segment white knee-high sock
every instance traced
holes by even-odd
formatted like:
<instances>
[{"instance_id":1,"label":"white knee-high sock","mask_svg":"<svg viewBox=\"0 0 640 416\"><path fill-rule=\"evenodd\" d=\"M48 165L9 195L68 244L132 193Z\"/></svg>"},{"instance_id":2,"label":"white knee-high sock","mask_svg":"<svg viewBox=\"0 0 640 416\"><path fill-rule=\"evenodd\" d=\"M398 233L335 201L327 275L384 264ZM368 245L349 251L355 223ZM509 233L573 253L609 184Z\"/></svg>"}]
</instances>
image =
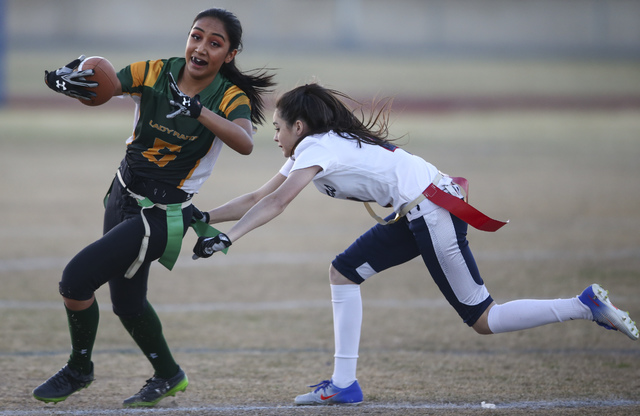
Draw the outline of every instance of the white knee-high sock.
<instances>
[{"instance_id":1,"label":"white knee-high sock","mask_svg":"<svg viewBox=\"0 0 640 416\"><path fill-rule=\"evenodd\" d=\"M569 299L541 300L516 300L500 305L494 305L490 310L488 316L488 325L493 334L527 329L552 323L561 322L568 320L579 319L593 319L590 309L576 297Z\"/></svg>"},{"instance_id":2,"label":"white knee-high sock","mask_svg":"<svg viewBox=\"0 0 640 416\"><path fill-rule=\"evenodd\" d=\"M362 299L359 285L351 284L345 285L331 285L331 289L334 321L334 338L335 346L333 382L338 388L345 388L352 384L356 379L356 371L360 337L362 320Z\"/></svg>"}]
</instances>

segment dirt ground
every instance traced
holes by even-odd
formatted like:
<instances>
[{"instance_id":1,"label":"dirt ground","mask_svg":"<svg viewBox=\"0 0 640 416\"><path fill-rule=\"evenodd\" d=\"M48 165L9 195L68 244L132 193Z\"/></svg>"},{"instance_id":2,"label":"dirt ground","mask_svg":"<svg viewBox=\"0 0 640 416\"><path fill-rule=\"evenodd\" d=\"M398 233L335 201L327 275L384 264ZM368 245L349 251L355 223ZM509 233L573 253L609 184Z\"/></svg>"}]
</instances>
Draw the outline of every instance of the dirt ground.
<instances>
[{"instance_id":1,"label":"dirt ground","mask_svg":"<svg viewBox=\"0 0 640 416\"><path fill-rule=\"evenodd\" d=\"M192 262L189 256L196 236L189 232L174 272L155 265L148 295L160 315L168 342L191 381L186 392L165 400L152 410L122 410L121 401L137 391L153 371L111 311L106 287L97 292L102 318L94 353L96 382L58 405L45 405L33 399L30 391L64 365L69 353L69 335L56 284L68 259L101 234L102 198L124 152L124 142L131 126L131 108L110 102L102 109L81 107L7 108L0 110L0 181L3 191L0 201L0 415L116 415L127 414L188 415L360 415L474 415L478 414L619 415L640 414L640 344L589 322L577 321L495 336L480 336L465 326L446 303L419 259L374 277L363 285L364 319L358 374L366 402L357 408L300 408L292 405L294 396L307 392L307 386L332 376L333 334L327 271L331 259L374 223L361 204L330 199L309 188L280 217L234 244L229 254ZM594 281L609 289L614 304L640 318L640 181L640 114L635 110L583 110L468 111L395 114L392 130L408 150L429 160L446 173L469 179L471 203L493 217L511 222L496 234L470 230L469 241L488 288L498 303L520 298L555 298L575 296ZM272 130L268 125L258 131L254 153L246 158L225 150L212 176L194 202L206 210L263 184L285 161L271 140ZM496 409L482 408L481 402L496 404Z\"/></svg>"}]
</instances>

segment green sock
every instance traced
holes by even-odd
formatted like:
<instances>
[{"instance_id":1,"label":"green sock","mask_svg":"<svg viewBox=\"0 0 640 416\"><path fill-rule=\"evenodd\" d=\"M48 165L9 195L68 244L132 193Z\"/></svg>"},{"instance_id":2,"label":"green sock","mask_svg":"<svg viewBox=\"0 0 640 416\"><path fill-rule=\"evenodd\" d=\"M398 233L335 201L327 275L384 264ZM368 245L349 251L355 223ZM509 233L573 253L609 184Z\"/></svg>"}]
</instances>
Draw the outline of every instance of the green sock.
<instances>
[{"instance_id":1,"label":"green sock","mask_svg":"<svg viewBox=\"0 0 640 416\"><path fill-rule=\"evenodd\" d=\"M93 365L91 359L92 351L95 341L99 320L99 310L97 301L94 301L90 307L81 311L73 311L65 307L68 320L69 331L71 339L72 351L68 362L69 366L79 371L84 374L89 374L93 369Z\"/></svg>"},{"instance_id":2,"label":"green sock","mask_svg":"<svg viewBox=\"0 0 640 416\"><path fill-rule=\"evenodd\" d=\"M122 323L137 344L148 359L154 368L155 376L167 379L173 377L179 371L179 367L173 358L162 332L162 325L154 309L149 302L147 306L142 314L135 318L120 318Z\"/></svg>"}]
</instances>

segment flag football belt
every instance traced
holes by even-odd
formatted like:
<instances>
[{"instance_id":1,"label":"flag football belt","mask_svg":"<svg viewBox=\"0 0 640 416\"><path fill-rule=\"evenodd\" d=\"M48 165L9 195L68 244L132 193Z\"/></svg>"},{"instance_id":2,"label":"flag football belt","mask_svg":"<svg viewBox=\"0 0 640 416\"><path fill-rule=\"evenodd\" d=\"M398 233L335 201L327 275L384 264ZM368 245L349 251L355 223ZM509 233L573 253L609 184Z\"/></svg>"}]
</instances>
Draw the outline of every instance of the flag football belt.
<instances>
[{"instance_id":1,"label":"flag football belt","mask_svg":"<svg viewBox=\"0 0 640 416\"><path fill-rule=\"evenodd\" d=\"M397 221L426 199L443 208L475 228L484 231L492 232L496 231L508 223L490 218L472 206L467 202L468 196L468 182L465 178L457 177L450 177L452 183L457 185L464 190L464 198L462 199L450 194L438 187L439 183L443 178L449 176L439 172L432 183L426 188L420 196L402 208L391 221L387 221L376 215L369 203L365 202L365 206L370 215L382 225L391 224Z\"/></svg>"},{"instance_id":2,"label":"flag football belt","mask_svg":"<svg viewBox=\"0 0 640 416\"><path fill-rule=\"evenodd\" d=\"M166 211L167 225L167 243L164 252L158 261L171 271L180 252L183 235L183 221L182 210L192 204L191 200L180 203L164 204L155 203L147 197L138 194L130 190L125 183L122 177L120 170L118 169L116 174L120 183L137 202L140 207L145 231L141 244L138 256L125 274L126 279L134 276L144 261L148 247L151 230L145 215L145 210L156 207Z\"/></svg>"},{"instance_id":3,"label":"flag football belt","mask_svg":"<svg viewBox=\"0 0 640 416\"><path fill-rule=\"evenodd\" d=\"M137 194L129 189L123 179L119 168L116 175L120 183L137 202L141 209L141 214L145 229L145 233L142 240L138 256L125 273L125 278L132 278L144 261L148 247L151 230L145 215L145 210L155 207L166 211L167 225L167 243L164 252L158 261L170 271L175 264L179 255L181 248L183 236L183 219L182 210L192 204L191 200L180 203L165 204L155 203L147 197ZM198 236L213 237L221 232L210 225L203 222L197 222L190 225ZM225 255L229 248L222 250Z\"/></svg>"}]
</instances>

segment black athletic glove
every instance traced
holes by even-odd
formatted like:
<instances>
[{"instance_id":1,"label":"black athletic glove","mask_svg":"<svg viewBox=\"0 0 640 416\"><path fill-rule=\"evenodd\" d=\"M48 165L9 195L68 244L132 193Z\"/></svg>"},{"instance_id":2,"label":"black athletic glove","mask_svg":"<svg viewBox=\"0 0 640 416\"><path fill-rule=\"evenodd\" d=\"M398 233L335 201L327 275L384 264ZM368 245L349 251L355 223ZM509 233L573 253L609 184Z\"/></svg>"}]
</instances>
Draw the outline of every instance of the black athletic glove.
<instances>
[{"instance_id":1,"label":"black athletic glove","mask_svg":"<svg viewBox=\"0 0 640 416\"><path fill-rule=\"evenodd\" d=\"M205 258L212 256L215 252L220 251L232 245L232 243L225 233L221 233L213 237L199 237L199 238L193 250L194 254L193 258L194 260L200 257Z\"/></svg>"},{"instance_id":2,"label":"black athletic glove","mask_svg":"<svg viewBox=\"0 0 640 416\"><path fill-rule=\"evenodd\" d=\"M200 115L202 109L202 105L198 95L191 97L183 93L179 88L172 74L169 71L168 75L169 79L169 84L173 98L170 102L172 106L176 107L176 111L167 115L166 118L173 118L179 115L183 115L197 119Z\"/></svg>"},{"instance_id":3,"label":"black athletic glove","mask_svg":"<svg viewBox=\"0 0 640 416\"><path fill-rule=\"evenodd\" d=\"M202 222L206 224L208 224L210 219L209 213L206 211L200 211L197 207L193 206L192 216L191 220L191 224L194 224L198 222Z\"/></svg>"},{"instance_id":4,"label":"black athletic glove","mask_svg":"<svg viewBox=\"0 0 640 416\"><path fill-rule=\"evenodd\" d=\"M85 58L84 54L81 56L63 67L51 72L46 70L44 80L48 87L54 91L75 98L89 101L91 98L96 96L95 92L89 91L85 88L90 88L97 87L99 83L86 81L84 77L94 75L94 69L79 71L74 71Z\"/></svg>"}]
</instances>

